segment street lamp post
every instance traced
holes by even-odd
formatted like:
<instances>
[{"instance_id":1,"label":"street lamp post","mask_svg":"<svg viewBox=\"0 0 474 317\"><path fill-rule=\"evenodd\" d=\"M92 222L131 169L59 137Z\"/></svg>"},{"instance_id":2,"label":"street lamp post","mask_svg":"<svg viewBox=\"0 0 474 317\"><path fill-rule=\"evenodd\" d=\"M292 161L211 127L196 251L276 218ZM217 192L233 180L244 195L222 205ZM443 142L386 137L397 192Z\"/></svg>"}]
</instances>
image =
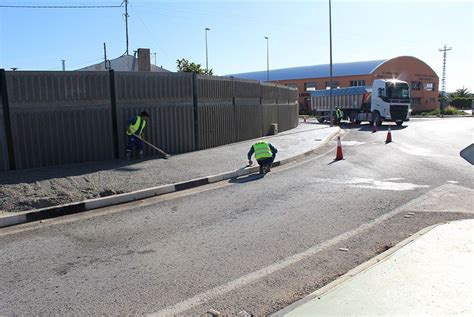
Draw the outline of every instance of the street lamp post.
<instances>
[{"instance_id":1,"label":"street lamp post","mask_svg":"<svg viewBox=\"0 0 474 317\"><path fill-rule=\"evenodd\" d=\"M266 38L267 48L267 81L269 81L269 39L266 35L265 40Z\"/></svg>"},{"instance_id":2,"label":"street lamp post","mask_svg":"<svg viewBox=\"0 0 474 317\"><path fill-rule=\"evenodd\" d=\"M331 0L329 0L329 30L330 50L330 93L330 125L332 128L333 124L333 113L334 109L332 91L333 86L333 82L332 55L332 33L331 12Z\"/></svg>"},{"instance_id":3,"label":"street lamp post","mask_svg":"<svg viewBox=\"0 0 474 317\"><path fill-rule=\"evenodd\" d=\"M207 32L211 29L209 28L205 28L205 36L206 52L206 71L208 71L208 49L207 36Z\"/></svg>"}]
</instances>

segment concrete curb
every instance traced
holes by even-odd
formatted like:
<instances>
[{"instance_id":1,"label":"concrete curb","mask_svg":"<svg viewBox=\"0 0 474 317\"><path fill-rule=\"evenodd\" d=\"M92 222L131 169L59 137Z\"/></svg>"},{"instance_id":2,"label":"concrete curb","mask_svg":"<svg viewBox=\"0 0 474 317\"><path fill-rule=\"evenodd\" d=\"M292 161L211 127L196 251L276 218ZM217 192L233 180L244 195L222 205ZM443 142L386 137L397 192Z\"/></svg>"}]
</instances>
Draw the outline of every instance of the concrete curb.
<instances>
[{"instance_id":1,"label":"concrete curb","mask_svg":"<svg viewBox=\"0 0 474 317\"><path fill-rule=\"evenodd\" d=\"M440 223L425 228L412 235L389 249L354 268L350 270L345 274L333 281L310 294L288 306L283 309L272 314L271 317L281 317L289 313L299 307L311 301L316 298L323 296L327 293L359 274L367 270L383 261L402 248L410 243L411 243L435 228L440 225L447 224L445 223Z\"/></svg>"},{"instance_id":2,"label":"concrete curb","mask_svg":"<svg viewBox=\"0 0 474 317\"><path fill-rule=\"evenodd\" d=\"M0 217L0 228L36 221L64 216L100 208L121 204L152 197L189 189L205 185L250 174L259 171L259 166L247 167L237 170L182 182L139 190L126 193L66 204L17 213L8 216ZM299 155L274 162L273 167L284 165L300 159L312 154L320 147L324 145L336 135L340 133L340 129L330 135L316 147Z\"/></svg>"}]
</instances>

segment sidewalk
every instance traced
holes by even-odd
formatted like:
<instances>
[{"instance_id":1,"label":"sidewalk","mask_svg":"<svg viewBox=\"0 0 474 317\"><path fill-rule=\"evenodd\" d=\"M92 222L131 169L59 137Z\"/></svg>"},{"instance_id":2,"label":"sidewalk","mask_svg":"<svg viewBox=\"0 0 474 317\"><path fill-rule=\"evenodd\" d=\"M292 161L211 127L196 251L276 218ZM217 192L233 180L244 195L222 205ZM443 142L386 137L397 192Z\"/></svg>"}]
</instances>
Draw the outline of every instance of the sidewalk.
<instances>
[{"instance_id":1,"label":"sidewalk","mask_svg":"<svg viewBox=\"0 0 474 317\"><path fill-rule=\"evenodd\" d=\"M376 316L474 316L474 219L452 222L427 228L373 259L350 271L340 278L301 300L278 312L273 316Z\"/></svg>"},{"instance_id":2,"label":"sidewalk","mask_svg":"<svg viewBox=\"0 0 474 317\"><path fill-rule=\"evenodd\" d=\"M131 161L119 160L108 162L92 162L81 164L57 166L44 168L4 172L0 173L0 217L10 215L14 212L38 209L47 207L131 192L162 185L181 183L223 173L243 170L247 163L247 152L255 140L250 140L214 148L172 156L169 160L157 159L150 159L143 161ZM279 151L276 161L290 161L307 152L314 150L325 143L329 139L339 132L340 128L308 123L302 123L297 128L264 138L277 147Z\"/></svg>"}]
</instances>

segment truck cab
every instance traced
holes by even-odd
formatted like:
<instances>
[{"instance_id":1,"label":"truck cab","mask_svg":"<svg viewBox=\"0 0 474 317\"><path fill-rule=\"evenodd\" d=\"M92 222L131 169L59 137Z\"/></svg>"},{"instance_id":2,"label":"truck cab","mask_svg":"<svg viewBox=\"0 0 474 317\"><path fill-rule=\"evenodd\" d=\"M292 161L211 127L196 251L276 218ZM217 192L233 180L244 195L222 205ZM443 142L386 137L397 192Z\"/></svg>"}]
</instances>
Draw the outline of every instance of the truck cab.
<instances>
[{"instance_id":1,"label":"truck cab","mask_svg":"<svg viewBox=\"0 0 474 317\"><path fill-rule=\"evenodd\" d=\"M373 81L372 90L371 107L372 121L379 125L380 125L382 121L389 121L396 122L397 125L401 125L404 121L408 121L411 110L410 109L410 91L408 83L394 79L378 79Z\"/></svg>"}]
</instances>

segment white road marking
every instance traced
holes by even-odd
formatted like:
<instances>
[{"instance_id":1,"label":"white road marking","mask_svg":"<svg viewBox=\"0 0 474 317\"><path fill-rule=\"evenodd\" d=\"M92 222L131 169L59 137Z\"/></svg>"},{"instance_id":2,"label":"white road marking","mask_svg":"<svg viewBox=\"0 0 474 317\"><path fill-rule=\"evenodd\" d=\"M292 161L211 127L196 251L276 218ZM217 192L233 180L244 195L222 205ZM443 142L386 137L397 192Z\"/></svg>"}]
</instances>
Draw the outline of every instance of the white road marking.
<instances>
[{"instance_id":1,"label":"white road marking","mask_svg":"<svg viewBox=\"0 0 474 317\"><path fill-rule=\"evenodd\" d=\"M450 180L448 181L447 182L447 183L456 184L460 183L458 181L454 181Z\"/></svg>"},{"instance_id":2,"label":"white road marking","mask_svg":"<svg viewBox=\"0 0 474 317\"><path fill-rule=\"evenodd\" d=\"M342 141L342 146L357 146L361 145L366 144L366 142L350 141Z\"/></svg>"},{"instance_id":3,"label":"white road marking","mask_svg":"<svg viewBox=\"0 0 474 317\"><path fill-rule=\"evenodd\" d=\"M424 148L407 144L403 144L402 146L399 146L399 149L404 152L411 155L418 156L431 157L440 156L438 155L434 155L431 151Z\"/></svg>"},{"instance_id":4,"label":"white road marking","mask_svg":"<svg viewBox=\"0 0 474 317\"><path fill-rule=\"evenodd\" d=\"M341 184L346 185L351 187L360 188L374 189L385 190L399 191L412 190L419 188L423 188L430 187L427 185L421 185L410 183L401 183L386 181L379 181L374 179L366 178L353 178L348 180L344 179L332 179L320 178L316 178L312 180L318 182Z\"/></svg>"},{"instance_id":5,"label":"white road marking","mask_svg":"<svg viewBox=\"0 0 474 317\"><path fill-rule=\"evenodd\" d=\"M275 272L286 268L303 260L310 257L343 241L351 238L361 233L366 230L371 228L402 212L408 204L415 204L419 202L421 198L417 198L401 206L384 215L381 216L352 230L346 232L300 253L293 255L266 267L248 274L239 278L216 287L173 305L168 306L161 310L147 316L172 316L180 314L188 310L203 304L214 298L250 284Z\"/></svg>"}]
</instances>

